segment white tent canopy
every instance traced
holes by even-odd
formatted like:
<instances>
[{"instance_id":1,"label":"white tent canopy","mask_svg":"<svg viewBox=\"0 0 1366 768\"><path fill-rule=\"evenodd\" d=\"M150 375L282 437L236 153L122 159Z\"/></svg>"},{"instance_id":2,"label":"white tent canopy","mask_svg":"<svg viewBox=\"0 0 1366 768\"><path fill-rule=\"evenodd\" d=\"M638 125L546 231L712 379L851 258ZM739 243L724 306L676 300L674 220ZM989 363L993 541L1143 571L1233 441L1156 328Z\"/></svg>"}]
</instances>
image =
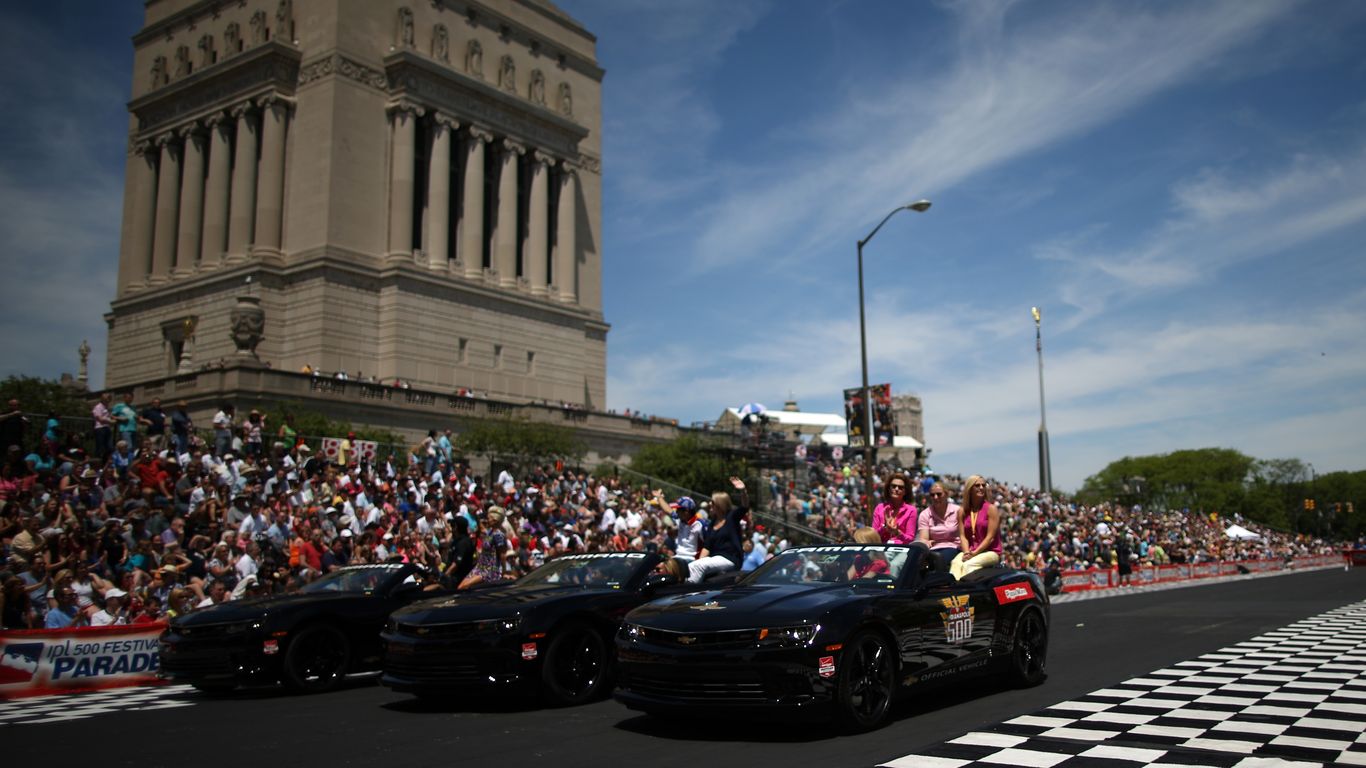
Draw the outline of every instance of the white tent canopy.
<instances>
[{"instance_id":1,"label":"white tent canopy","mask_svg":"<svg viewBox=\"0 0 1366 768\"><path fill-rule=\"evenodd\" d=\"M1239 525L1235 524L1227 528L1225 532L1226 536L1232 539L1244 541L1248 541L1261 540L1263 537Z\"/></svg>"}]
</instances>

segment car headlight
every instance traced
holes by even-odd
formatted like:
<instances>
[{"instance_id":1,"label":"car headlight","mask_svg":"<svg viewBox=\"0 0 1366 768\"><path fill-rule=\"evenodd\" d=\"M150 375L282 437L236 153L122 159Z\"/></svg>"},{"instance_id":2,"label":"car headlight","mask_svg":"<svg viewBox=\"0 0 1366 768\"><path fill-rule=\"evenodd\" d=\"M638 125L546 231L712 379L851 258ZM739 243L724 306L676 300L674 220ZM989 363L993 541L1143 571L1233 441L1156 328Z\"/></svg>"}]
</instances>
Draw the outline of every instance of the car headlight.
<instances>
[{"instance_id":1,"label":"car headlight","mask_svg":"<svg viewBox=\"0 0 1366 768\"><path fill-rule=\"evenodd\" d=\"M643 626L628 623L624 623L618 633L620 638L630 641L640 641L646 639L647 635L647 631Z\"/></svg>"},{"instance_id":2,"label":"car headlight","mask_svg":"<svg viewBox=\"0 0 1366 768\"><path fill-rule=\"evenodd\" d=\"M259 620L251 620L249 621L239 622L228 625L224 627L224 633L230 635L240 634L257 631L263 627L263 623Z\"/></svg>"},{"instance_id":3,"label":"car headlight","mask_svg":"<svg viewBox=\"0 0 1366 768\"><path fill-rule=\"evenodd\" d=\"M810 644L820 629L820 625L814 624L796 626L759 629L757 644L761 647L784 647L789 648L804 647Z\"/></svg>"},{"instance_id":4,"label":"car headlight","mask_svg":"<svg viewBox=\"0 0 1366 768\"><path fill-rule=\"evenodd\" d=\"M393 635L398 633L398 621L393 618L389 618L386 623L385 628L385 633Z\"/></svg>"},{"instance_id":5,"label":"car headlight","mask_svg":"<svg viewBox=\"0 0 1366 768\"><path fill-rule=\"evenodd\" d=\"M520 628L521 622L521 617L519 616L483 621L477 623L478 631L482 633L490 633L505 634L515 632Z\"/></svg>"}]
</instances>

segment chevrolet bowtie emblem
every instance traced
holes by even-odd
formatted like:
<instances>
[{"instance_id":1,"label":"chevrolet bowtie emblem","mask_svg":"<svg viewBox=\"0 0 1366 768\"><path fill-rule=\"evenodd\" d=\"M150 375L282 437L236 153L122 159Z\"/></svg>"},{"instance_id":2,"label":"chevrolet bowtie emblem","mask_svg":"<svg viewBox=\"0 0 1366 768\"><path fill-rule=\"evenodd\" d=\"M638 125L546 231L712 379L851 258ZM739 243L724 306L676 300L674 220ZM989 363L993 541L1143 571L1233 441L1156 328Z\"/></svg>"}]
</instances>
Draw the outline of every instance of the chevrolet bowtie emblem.
<instances>
[{"instance_id":1,"label":"chevrolet bowtie emblem","mask_svg":"<svg viewBox=\"0 0 1366 768\"><path fill-rule=\"evenodd\" d=\"M697 638L692 636L683 636L678 638L678 643L686 645L689 645L696 642Z\"/></svg>"},{"instance_id":2,"label":"chevrolet bowtie emblem","mask_svg":"<svg viewBox=\"0 0 1366 768\"><path fill-rule=\"evenodd\" d=\"M725 608L718 603L719 602L712 600L714 601L709 601L701 605L690 606L694 610L704 611L715 610L721 610Z\"/></svg>"},{"instance_id":3,"label":"chevrolet bowtie emblem","mask_svg":"<svg viewBox=\"0 0 1366 768\"><path fill-rule=\"evenodd\" d=\"M425 635L429 633L430 629L426 627L419 627L414 631L419 635Z\"/></svg>"}]
</instances>

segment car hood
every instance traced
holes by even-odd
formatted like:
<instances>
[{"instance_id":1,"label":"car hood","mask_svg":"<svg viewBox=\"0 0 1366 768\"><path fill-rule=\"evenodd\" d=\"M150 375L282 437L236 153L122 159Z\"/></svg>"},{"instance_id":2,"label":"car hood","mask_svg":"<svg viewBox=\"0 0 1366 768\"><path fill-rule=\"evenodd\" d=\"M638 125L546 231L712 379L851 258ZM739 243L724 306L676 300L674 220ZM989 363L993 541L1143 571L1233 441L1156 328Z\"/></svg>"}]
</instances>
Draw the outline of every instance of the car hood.
<instances>
[{"instance_id":1,"label":"car hood","mask_svg":"<svg viewBox=\"0 0 1366 768\"><path fill-rule=\"evenodd\" d=\"M833 608L871 599L879 592L870 587L852 587L846 584L739 586L723 590L688 594L656 600L634 610L626 616L626 621L656 628L683 631L716 630L750 628L761 625L818 623L825 614Z\"/></svg>"},{"instance_id":2,"label":"car hood","mask_svg":"<svg viewBox=\"0 0 1366 768\"><path fill-rule=\"evenodd\" d=\"M289 594L224 602L214 606L196 610L175 620L174 625L192 627L260 619L270 615L307 606L311 608L369 599L369 595L362 593L319 593L315 594Z\"/></svg>"},{"instance_id":3,"label":"car hood","mask_svg":"<svg viewBox=\"0 0 1366 768\"><path fill-rule=\"evenodd\" d=\"M486 620L517 615L556 601L578 599L591 595L607 593L619 593L619 590L572 585L560 586L522 586L513 585L485 588L418 602L394 612L391 616L408 624L436 624Z\"/></svg>"}]
</instances>

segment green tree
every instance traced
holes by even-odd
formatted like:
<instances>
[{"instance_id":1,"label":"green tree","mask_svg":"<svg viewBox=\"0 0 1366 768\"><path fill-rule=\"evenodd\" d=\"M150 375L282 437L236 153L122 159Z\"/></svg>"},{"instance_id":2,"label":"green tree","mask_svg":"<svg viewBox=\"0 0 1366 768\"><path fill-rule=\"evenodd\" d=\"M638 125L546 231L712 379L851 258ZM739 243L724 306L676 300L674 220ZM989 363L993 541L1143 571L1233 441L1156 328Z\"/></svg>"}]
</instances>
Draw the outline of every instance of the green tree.
<instances>
[{"instance_id":1,"label":"green tree","mask_svg":"<svg viewBox=\"0 0 1366 768\"><path fill-rule=\"evenodd\" d=\"M11 399L19 399L21 410L27 413L45 415L55 411L60 417L73 418L89 418L93 398L89 392L64 386L60 382L34 377L10 375L0 383L0 405Z\"/></svg>"},{"instance_id":2,"label":"green tree","mask_svg":"<svg viewBox=\"0 0 1366 768\"><path fill-rule=\"evenodd\" d=\"M746 462L725 451L717 441L698 435L685 435L671 442L645 446L636 455L631 464L632 470L699 492L730 490L729 480L730 476L749 477L752 473ZM758 493L756 488L750 494Z\"/></svg>"},{"instance_id":3,"label":"green tree","mask_svg":"<svg viewBox=\"0 0 1366 768\"><path fill-rule=\"evenodd\" d=\"M491 461L511 465L515 474L525 474L537 463L562 461L568 464L576 463L585 451L585 446L571 428L516 418L473 420L456 438L455 445L458 450L467 454L485 457Z\"/></svg>"}]
</instances>

